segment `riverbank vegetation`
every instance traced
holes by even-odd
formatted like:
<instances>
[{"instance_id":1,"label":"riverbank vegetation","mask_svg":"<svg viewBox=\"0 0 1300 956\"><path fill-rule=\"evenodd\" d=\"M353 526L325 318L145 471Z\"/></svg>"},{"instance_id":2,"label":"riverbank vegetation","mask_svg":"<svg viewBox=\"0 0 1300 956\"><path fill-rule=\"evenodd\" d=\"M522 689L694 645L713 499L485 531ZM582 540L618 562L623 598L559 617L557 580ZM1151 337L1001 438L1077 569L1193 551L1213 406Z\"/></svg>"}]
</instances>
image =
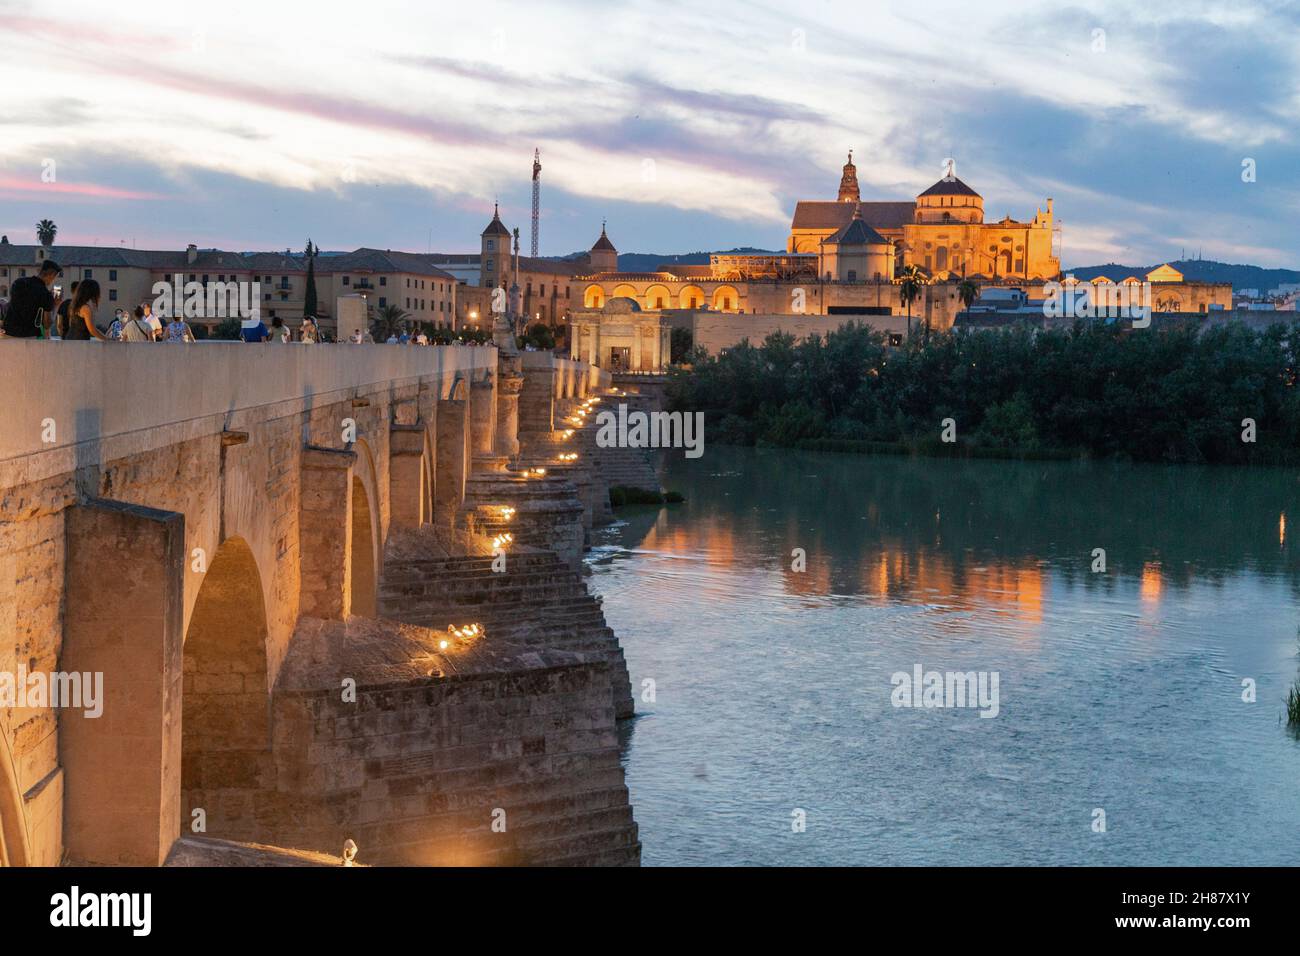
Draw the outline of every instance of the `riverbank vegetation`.
<instances>
[{"instance_id":1,"label":"riverbank vegetation","mask_svg":"<svg viewBox=\"0 0 1300 956\"><path fill-rule=\"evenodd\" d=\"M705 412L711 443L809 448L828 451L895 452L1001 457L1076 458L1195 463L1300 464L1300 339L1287 324L1258 332L1236 323L1202 331L1194 326L1124 331L1112 325L1082 323L1063 331L1016 328L915 335L902 347L888 348L884 334L850 322L835 332L798 341L784 332L771 335L759 346L743 343L716 357L693 352L690 367L674 371L667 390L672 409ZM952 419L951 442L944 441L944 419Z\"/></svg>"}]
</instances>

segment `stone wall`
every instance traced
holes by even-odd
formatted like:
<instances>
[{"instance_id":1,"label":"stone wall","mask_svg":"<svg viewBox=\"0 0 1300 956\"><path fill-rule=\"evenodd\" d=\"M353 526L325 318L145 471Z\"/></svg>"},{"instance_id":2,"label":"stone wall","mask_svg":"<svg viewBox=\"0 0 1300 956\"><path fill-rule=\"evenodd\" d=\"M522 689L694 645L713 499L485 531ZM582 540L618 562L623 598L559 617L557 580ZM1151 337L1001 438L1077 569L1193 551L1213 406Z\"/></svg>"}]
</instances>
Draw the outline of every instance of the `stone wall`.
<instances>
[{"instance_id":1,"label":"stone wall","mask_svg":"<svg viewBox=\"0 0 1300 956\"><path fill-rule=\"evenodd\" d=\"M66 662L69 537L80 547L103 548L107 531L69 527L67 510L79 500L98 498L178 516L181 562L176 609L180 634L189 628L207 573L231 541L241 541L259 580L266 633L261 669L241 674L239 692L269 696L298 620L302 579L300 482L306 445L338 449L350 444L356 455L355 476L373 509L369 544L374 572L381 571L381 544L392 520L389 466L390 423L410 418L435 427L437 399L450 391L455 376L494 365L494 349L396 349L379 346L302 346L266 350L227 342L159 350L151 345L9 341L0 346L0 373L11 393L0 435L0 669L52 672ZM65 769L83 748L139 755L139 748L126 745L109 720L85 721L86 734L59 744L60 716L47 707L0 711L0 750L19 798L6 800L0 786L0 813L8 857L52 865L63 857L63 833L84 830L84 821L64 818ZM95 610L96 593L109 594L153 558L148 549L107 549L93 587L80 577L76 611ZM218 694L234 690L199 662L189 685ZM169 720L180 726L180 700L171 700L148 733L162 741ZM131 675L121 669L105 673L107 698ZM133 765L125 757L116 772L129 778ZM140 661L123 660L120 668L139 667ZM155 774L156 789L167 785Z\"/></svg>"},{"instance_id":2,"label":"stone wall","mask_svg":"<svg viewBox=\"0 0 1300 956\"><path fill-rule=\"evenodd\" d=\"M639 847L619 761L607 664L588 655L554 650L518 649L489 635L477 646L439 649L439 631L354 619L346 625L304 622L275 702L276 750L280 788L260 795L243 827L227 837L334 852L350 837L360 846L363 863L431 865L624 864L639 861ZM356 701L346 701L338 689L344 677L357 679Z\"/></svg>"}]
</instances>

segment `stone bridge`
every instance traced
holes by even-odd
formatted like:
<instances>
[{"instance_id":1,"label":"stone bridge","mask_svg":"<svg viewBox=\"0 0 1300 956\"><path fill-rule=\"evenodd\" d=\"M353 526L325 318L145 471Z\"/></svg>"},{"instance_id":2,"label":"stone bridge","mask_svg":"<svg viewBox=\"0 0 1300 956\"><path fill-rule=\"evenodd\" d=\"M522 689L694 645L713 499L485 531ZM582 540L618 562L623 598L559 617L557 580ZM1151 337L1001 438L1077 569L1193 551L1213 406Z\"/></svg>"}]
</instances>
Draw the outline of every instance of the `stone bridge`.
<instances>
[{"instance_id":1,"label":"stone bridge","mask_svg":"<svg viewBox=\"0 0 1300 956\"><path fill-rule=\"evenodd\" d=\"M609 384L607 373L548 355L503 356L493 347L126 345L9 341L0 346L0 376L9 385L0 438L0 687L40 675L102 675L102 715L33 693L0 701L0 864L161 864L179 855L202 860L204 841L227 840L336 855L350 837L370 863L637 863L640 850L617 752L615 719L632 711L622 652L576 570L587 531L607 510L608 493L595 462L561 457L572 426L558 424Z\"/></svg>"}]
</instances>

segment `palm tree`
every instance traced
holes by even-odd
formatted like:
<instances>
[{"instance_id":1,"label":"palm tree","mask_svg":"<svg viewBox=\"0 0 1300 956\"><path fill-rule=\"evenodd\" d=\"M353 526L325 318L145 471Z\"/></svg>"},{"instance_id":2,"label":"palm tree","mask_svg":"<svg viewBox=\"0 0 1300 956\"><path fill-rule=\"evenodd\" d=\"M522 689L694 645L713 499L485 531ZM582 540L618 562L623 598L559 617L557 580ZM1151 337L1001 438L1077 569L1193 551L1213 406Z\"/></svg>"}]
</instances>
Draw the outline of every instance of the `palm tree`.
<instances>
[{"instance_id":1,"label":"palm tree","mask_svg":"<svg viewBox=\"0 0 1300 956\"><path fill-rule=\"evenodd\" d=\"M910 264L904 267L899 277L900 285L899 296L907 310L907 327L909 340L911 333L911 308L914 301L919 298L921 287L927 283L924 274L915 264Z\"/></svg>"},{"instance_id":2,"label":"palm tree","mask_svg":"<svg viewBox=\"0 0 1300 956\"><path fill-rule=\"evenodd\" d=\"M375 337L382 342L390 336L394 335L408 316L408 312L394 304L385 306L377 312L377 321L381 328L382 336Z\"/></svg>"},{"instance_id":3,"label":"palm tree","mask_svg":"<svg viewBox=\"0 0 1300 956\"><path fill-rule=\"evenodd\" d=\"M52 246L55 240L58 227L54 222L48 219L43 219L36 225L38 240L42 246L48 247Z\"/></svg>"},{"instance_id":4,"label":"palm tree","mask_svg":"<svg viewBox=\"0 0 1300 956\"><path fill-rule=\"evenodd\" d=\"M957 289L959 298L962 303L964 310L968 310L973 302L978 296L979 292L978 285L972 280L963 278L959 284Z\"/></svg>"}]
</instances>

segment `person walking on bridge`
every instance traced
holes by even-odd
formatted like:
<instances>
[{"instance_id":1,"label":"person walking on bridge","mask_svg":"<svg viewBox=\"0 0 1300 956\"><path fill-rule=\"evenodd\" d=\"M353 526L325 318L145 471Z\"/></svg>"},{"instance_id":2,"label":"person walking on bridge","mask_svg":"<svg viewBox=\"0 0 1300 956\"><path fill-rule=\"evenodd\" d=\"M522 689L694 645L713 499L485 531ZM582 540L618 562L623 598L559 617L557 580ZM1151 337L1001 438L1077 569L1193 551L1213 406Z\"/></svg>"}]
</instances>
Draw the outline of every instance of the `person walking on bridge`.
<instances>
[{"instance_id":1,"label":"person walking on bridge","mask_svg":"<svg viewBox=\"0 0 1300 956\"><path fill-rule=\"evenodd\" d=\"M163 341L167 343L191 343L196 340L189 325L180 316L176 316L165 326Z\"/></svg>"},{"instance_id":2,"label":"person walking on bridge","mask_svg":"<svg viewBox=\"0 0 1300 956\"><path fill-rule=\"evenodd\" d=\"M94 325L94 315L100 303L100 286L96 280L87 279L80 282L68 313L68 324L64 336L67 341L110 340Z\"/></svg>"},{"instance_id":3,"label":"person walking on bridge","mask_svg":"<svg viewBox=\"0 0 1300 956\"><path fill-rule=\"evenodd\" d=\"M130 319L124 325L121 340L125 342L154 342L151 325L147 324L143 307L136 306Z\"/></svg>"},{"instance_id":4,"label":"person walking on bridge","mask_svg":"<svg viewBox=\"0 0 1300 956\"><path fill-rule=\"evenodd\" d=\"M5 314L3 327L6 336L18 338L34 338L44 334L44 325L51 320L61 296L54 294L51 290L56 278L62 274L61 267L53 260L46 258L36 276L28 276L17 279L11 287L9 307Z\"/></svg>"}]
</instances>

